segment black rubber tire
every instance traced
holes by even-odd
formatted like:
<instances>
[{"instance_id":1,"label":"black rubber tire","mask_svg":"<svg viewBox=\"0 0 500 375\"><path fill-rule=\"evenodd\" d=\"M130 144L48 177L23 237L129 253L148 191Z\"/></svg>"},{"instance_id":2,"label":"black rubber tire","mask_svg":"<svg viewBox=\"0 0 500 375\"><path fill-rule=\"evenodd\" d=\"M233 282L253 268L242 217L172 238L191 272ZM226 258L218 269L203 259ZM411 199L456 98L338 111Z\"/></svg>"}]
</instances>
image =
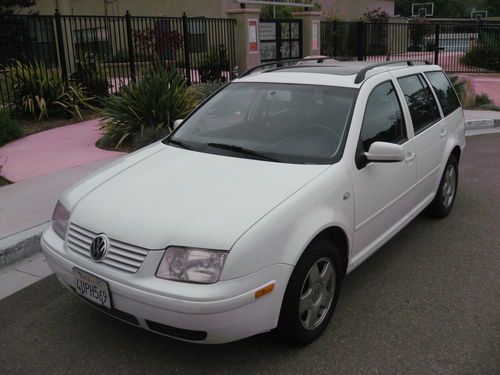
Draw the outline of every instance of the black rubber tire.
<instances>
[{"instance_id":1,"label":"black rubber tire","mask_svg":"<svg viewBox=\"0 0 500 375\"><path fill-rule=\"evenodd\" d=\"M447 216L451 211L453 207L457 195L458 189L458 178L459 180L458 161L454 155L450 155L450 156L444 169L442 177L435 197L428 207L427 212L432 216L436 218L443 218ZM451 204L447 207L445 206L442 198L443 188L445 180L445 174L451 164L454 166L456 179L455 184L455 192Z\"/></svg>"},{"instance_id":2,"label":"black rubber tire","mask_svg":"<svg viewBox=\"0 0 500 375\"><path fill-rule=\"evenodd\" d=\"M275 332L280 340L285 343L300 346L306 345L315 340L319 337L328 325L336 306L344 273L344 266L339 252L333 243L329 240L325 238L319 238L311 243L304 253L295 267L289 280L282 304L278 326ZM307 276L310 269L315 262L322 257L327 257L334 263L336 279L334 295L330 309L322 322L314 330L308 330L303 327L300 321L299 314L299 301L304 280Z\"/></svg>"}]
</instances>

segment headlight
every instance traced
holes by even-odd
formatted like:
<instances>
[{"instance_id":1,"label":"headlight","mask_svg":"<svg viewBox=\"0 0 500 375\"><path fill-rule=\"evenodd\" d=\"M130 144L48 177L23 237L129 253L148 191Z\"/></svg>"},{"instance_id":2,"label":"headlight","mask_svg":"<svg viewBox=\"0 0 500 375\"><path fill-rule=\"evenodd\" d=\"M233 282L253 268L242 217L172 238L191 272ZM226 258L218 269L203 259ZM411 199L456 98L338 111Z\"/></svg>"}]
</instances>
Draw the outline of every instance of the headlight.
<instances>
[{"instance_id":1,"label":"headlight","mask_svg":"<svg viewBox=\"0 0 500 375\"><path fill-rule=\"evenodd\" d=\"M55 233L64 240L68 224L70 215L70 211L66 209L66 208L59 200L55 207L52 218L52 227Z\"/></svg>"},{"instance_id":2,"label":"headlight","mask_svg":"<svg viewBox=\"0 0 500 375\"><path fill-rule=\"evenodd\" d=\"M169 247L165 253L160 263L156 273L157 277L170 280L208 284L214 283L218 281L220 277L227 252L223 251L181 247Z\"/></svg>"}]
</instances>

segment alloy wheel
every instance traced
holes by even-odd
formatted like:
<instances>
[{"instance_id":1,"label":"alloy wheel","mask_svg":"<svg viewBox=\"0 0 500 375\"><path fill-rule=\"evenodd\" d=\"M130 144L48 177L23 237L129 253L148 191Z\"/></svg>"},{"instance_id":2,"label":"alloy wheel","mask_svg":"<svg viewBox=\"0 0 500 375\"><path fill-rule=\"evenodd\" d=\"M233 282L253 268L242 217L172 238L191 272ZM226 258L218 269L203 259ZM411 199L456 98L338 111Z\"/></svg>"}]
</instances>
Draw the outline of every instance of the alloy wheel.
<instances>
[{"instance_id":1,"label":"alloy wheel","mask_svg":"<svg viewBox=\"0 0 500 375\"><path fill-rule=\"evenodd\" d=\"M454 165L450 164L447 168L444 175L444 181L442 189L442 199L444 207L448 208L451 204L455 195L456 189L456 173Z\"/></svg>"},{"instance_id":2,"label":"alloy wheel","mask_svg":"<svg viewBox=\"0 0 500 375\"><path fill-rule=\"evenodd\" d=\"M323 257L316 261L311 267L303 283L299 303L299 315L302 326L308 330L313 330L321 324L327 315L331 307L334 295L336 283L336 275L334 263L329 258Z\"/></svg>"}]
</instances>

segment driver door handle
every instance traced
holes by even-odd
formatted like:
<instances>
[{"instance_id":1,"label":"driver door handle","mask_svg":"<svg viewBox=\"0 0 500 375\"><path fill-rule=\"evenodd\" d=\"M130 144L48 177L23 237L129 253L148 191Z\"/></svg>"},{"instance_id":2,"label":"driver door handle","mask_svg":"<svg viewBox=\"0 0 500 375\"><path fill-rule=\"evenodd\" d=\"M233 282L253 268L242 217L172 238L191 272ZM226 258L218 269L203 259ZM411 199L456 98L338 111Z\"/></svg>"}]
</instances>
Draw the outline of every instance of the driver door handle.
<instances>
[{"instance_id":1,"label":"driver door handle","mask_svg":"<svg viewBox=\"0 0 500 375\"><path fill-rule=\"evenodd\" d=\"M415 153L411 152L407 152L405 157L405 161L408 163L411 163L415 158Z\"/></svg>"},{"instance_id":2,"label":"driver door handle","mask_svg":"<svg viewBox=\"0 0 500 375\"><path fill-rule=\"evenodd\" d=\"M443 137L444 138L447 134L447 130L443 129L442 129L440 134L442 138Z\"/></svg>"}]
</instances>

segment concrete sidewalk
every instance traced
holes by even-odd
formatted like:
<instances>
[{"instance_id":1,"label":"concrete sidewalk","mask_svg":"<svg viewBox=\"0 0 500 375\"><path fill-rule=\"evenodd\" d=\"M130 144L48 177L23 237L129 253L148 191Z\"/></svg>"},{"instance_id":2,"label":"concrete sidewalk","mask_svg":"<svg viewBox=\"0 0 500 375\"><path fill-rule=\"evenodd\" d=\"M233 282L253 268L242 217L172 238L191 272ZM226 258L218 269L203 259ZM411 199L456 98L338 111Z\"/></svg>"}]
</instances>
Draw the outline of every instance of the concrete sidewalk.
<instances>
[{"instance_id":1,"label":"concrete sidewalk","mask_svg":"<svg viewBox=\"0 0 500 375\"><path fill-rule=\"evenodd\" d=\"M51 219L52 211L59 196L64 190L87 175L115 159L115 157L99 161L28 179L9 185L0 188L0 268L16 261L39 250L38 237ZM30 241L32 246L28 246L24 241Z\"/></svg>"},{"instance_id":2,"label":"concrete sidewalk","mask_svg":"<svg viewBox=\"0 0 500 375\"><path fill-rule=\"evenodd\" d=\"M52 270L49 267L42 253L38 253L30 257L15 263L0 270L0 300L46 277L52 274Z\"/></svg>"},{"instance_id":3,"label":"concrete sidewalk","mask_svg":"<svg viewBox=\"0 0 500 375\"><path fill-rule=\"evenodd\" d=\"M94 145L102 136L98 118L49 130L19 139L0 148L0 164L3 164L2 171L2 176L13 182L17 182L69 168L122 155L123 153L104 150L98 148Z\"/></svg>"},{"instance_id":4,"label":"concrete sidewalk","mask_svg":"<svg viewBox=\"0 0 500 375\"><path fill-rule=\"evenodd\" d=\"M49 222L56 201L62 191L87 175L123 154L99 149L95 145L102 135L98 118L49 130L19 139L0 148L0 160L2 176L17 183L0 188L0 269L39 249L38 237Z\"/></svg>"}]
</instances>

